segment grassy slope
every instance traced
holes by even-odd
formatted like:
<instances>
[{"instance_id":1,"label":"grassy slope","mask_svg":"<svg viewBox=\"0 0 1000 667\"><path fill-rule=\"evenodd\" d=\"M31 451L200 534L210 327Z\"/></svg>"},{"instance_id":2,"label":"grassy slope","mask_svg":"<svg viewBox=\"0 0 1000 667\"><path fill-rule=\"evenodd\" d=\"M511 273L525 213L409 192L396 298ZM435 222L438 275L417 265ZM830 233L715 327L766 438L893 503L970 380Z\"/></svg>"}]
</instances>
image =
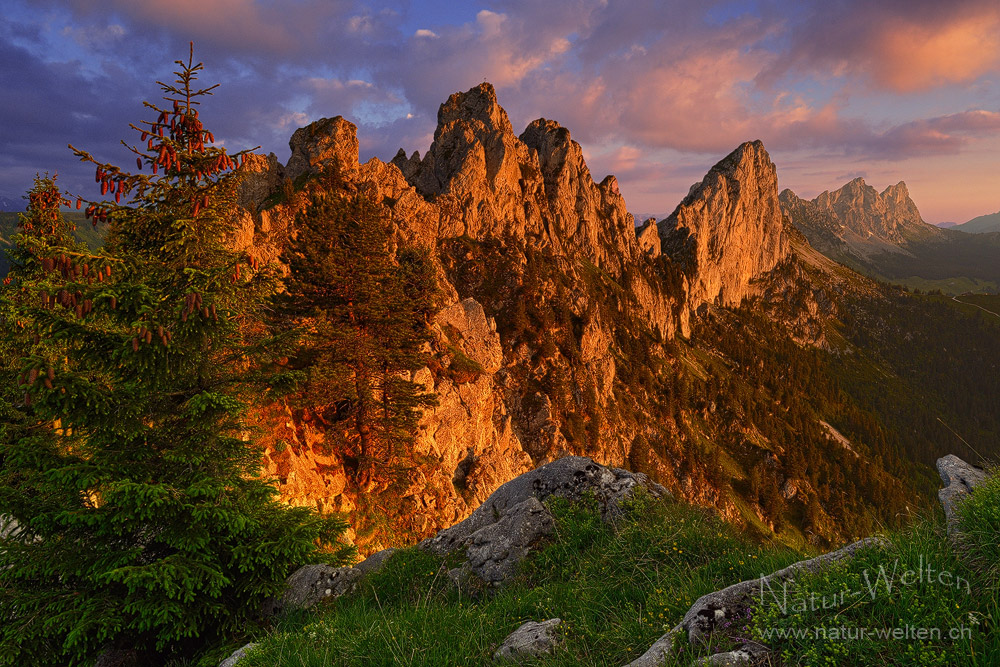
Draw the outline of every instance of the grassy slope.
<instances>
[{"instance_id":1,"label":"grassy slope","mask_svg":"<svg viewBox=\"0 0 1000 667\"><path fill-rule=\"evenodd\" d=\"M451 589L437 559L411 548L394 555L384 570L363 584L361 592L325 606L318 614L304 613L284 619L246 663L247 667L282 665L308 666L349 665L487 665L498 644L524 621L560 617L564 622L567 650L542 663L546 665L621 665L636 657L675 624L697 597L734 581L753 577L797 560L798 554L784 549L752 543L709 515L682 505L644 504L615 532L602 525L594 510L556 503L558 539L528 561L515 582L495 593L484 592L475 599Z\"/></svg>"},{"instance_id":2,"label":"grassy slope","mask_svg":"<svg viewBox=\"0 0 1000 667\"><path fill-rule=\"evenodd\" d=\"M383 571L365 582L358 593L326 604L318 610L285 617L241 665L248 667L304 667L336 665L485 665L503 638L526 620L564 619L565 649L537 664L553 666L586 665L622 665L642 654L649 645L678 622L693 601L702 594L770 572L806 556L767 543L754 544L728 526L684 505L643 503L616 531L600 523L594 512L555 504L559 539L527 560L517 580L499 591L464 597L450 587L439 560L410 548L393 556ZM998 576L1000 572L1000 481L995 479L968 503L964 522L972 537L962 558L948 542L939 516L916 519L909 528L889 536L893 546L884 551L866 551L845 565L821 574L801 577L788 594L793 603L783 606L768 594L750 617L719 633L700 655L728 649L749 636L768 644L785 659L774 664L931 665L1000 665L1000 635L990 633L1000 621ZM840 628L907 628L944 628L942 639L841 641L821 638L776 639L781 629ZM927 568L951 574L949 580L902 581L905 570ZM965 626L968 634L954 641L946 637L950 628ZM815 594L817 611L800 609ZM689 664L691 648L676 664Z\"/></svg>"},{"instance_id":3,"label":"grassy slope","mask_svg":"<svg viewBox=\"0 0 1000 667\"><path fill-rule=\"evenodd\" d=\"M803 664L987 666L1000 664L1000 635L995 631L1000 621L1000 477L994 476L961 507L961 524L967 537L957 548L944 537L941 522L924 518L904 532L891 536L891 547L884 551L869 550L827 572L802 577L788 590L788 600L768 595L744 628L750 636L771 646L787 664ZM891 639L877 636L879 630L909 633L910 639ZM869 636L860 635L863 627Z\"/></svg>"}]
</instances>

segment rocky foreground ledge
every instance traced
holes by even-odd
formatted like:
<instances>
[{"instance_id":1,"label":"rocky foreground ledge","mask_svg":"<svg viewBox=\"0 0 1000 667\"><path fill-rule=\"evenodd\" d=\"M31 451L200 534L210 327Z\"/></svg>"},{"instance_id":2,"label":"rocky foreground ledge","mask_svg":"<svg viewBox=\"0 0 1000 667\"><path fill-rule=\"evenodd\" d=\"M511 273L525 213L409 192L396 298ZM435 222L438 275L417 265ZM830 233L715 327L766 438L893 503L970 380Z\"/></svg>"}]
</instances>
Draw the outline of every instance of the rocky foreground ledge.
<instances>
[{"instance_id":1,"label":"rocky foreground ledge","mask_svg":"<svg viewBox=\"0 0 1000 667\"><path fill-rule=\"evenodd\" d=\"M569 456L537 468L501 486L465 520L418 544L419 548L442 557L465 552L462 564L448 571L449 578L460 588L475 581L477 586L499 586L515 575L519 562L553 536L555 526L553 516L543 502L552 495L574 501L586 497L596 499L603 520L612 522L625 512L624 504L641 490L653 498L668 498L669 493L645 475L599 465L589 458ZM657 640L643 655L623 667L657 667L673 656L685 635L689 644L708 643L716 629L752 607L753 594L760 586L788 581L803 572L816 572L851 557L861 549L886 547L889 543L882 537L869 537L815 558L800 561L764 577L740 582L698 598L676 626ZM351 593L363 577L381 568L395 550L383 550L354 566L336 568L324 565L304 565L289 578L284 596L267 604L269 613L313 606L321 600ZM520 663L557 650L562 641L558 631L560 618L526 622L511 634L496 651L494 660ZM949 454L936 462L945 487L938 491L952 539L959 539L957 505L973 488L987 479L984 471ZM768 647L750 643L732 651L703 658L700 665L750 665L766 657ZM221 663L219 667L234 667L254 644L247 644Z\"/></svg>"}]
</instances>

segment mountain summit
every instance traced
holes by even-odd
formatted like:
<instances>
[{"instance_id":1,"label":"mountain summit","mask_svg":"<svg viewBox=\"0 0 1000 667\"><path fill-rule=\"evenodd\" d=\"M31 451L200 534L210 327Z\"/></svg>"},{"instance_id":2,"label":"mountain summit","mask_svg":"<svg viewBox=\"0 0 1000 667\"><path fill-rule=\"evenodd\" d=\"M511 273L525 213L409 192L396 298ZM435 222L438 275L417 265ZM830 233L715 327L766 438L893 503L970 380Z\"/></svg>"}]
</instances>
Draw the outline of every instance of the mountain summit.
<instances>
[{"instance_id":1,"label":"mountain summit","mask_svg":"<svg viewBox=\"0 0 1000 667\"><path fill-rule=\"evenodd\" d=\"M776 168L760 140L744 143L713 167L701 182L695 184L670 216L658 225L664 251L684 267L691 282L690 305L695 308L704 303L717 303L724 306L737 306L752 293L750 286L752 279L773 269L789 253L789 244L778 196Z\"/></svg>"},{"instance_id":2,"label":"mountain summit","mask_svg":"<svg viewBox=\"0 0 1000 667\"><path fill-rule=\"evenodd\" d=\"M799 230L805 235L812 245L823 251L840 250L864 260L880 252L907 253L906 245L910 243L940 240L945 236L942 230L924 222L904 182L889 186L880 193L861 178L855 178L837 190L825 191L811 201L802 200L790 190L784 190L780 196L781 205Z\"/></svg>"}]
</instances>

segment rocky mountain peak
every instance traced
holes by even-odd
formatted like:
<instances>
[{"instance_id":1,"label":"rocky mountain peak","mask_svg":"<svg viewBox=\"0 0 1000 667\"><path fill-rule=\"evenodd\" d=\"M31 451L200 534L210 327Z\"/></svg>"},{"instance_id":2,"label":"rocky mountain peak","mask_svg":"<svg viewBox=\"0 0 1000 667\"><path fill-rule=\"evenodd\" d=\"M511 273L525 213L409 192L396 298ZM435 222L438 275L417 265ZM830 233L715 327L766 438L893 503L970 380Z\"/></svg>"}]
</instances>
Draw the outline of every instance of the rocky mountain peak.
<instances>
[{"instance_id":1,"label":"rocky mountain peak","mask_svg":"<svg viewBox=\"0 0 1000 667\"><path fill-rule=\"evenodd\" d=\"M625 263L632 261L635 255L633 216L628 212L616 178L609 174L598 186L592 177L579 144L571 138L570 131L554 121L542 118L531 122L518 139L531 151L532 164L522 169L525 179L531 178L531 171L536 161L541 175L547 216L556 243L564 247L584 250L591 260L617 274Z\"/></svg>"},{"instance_id":2,"label":"rocky mountain peak","mask_svg":"<svg viewBox=\"0 0 1000 667\"><path fill-rule=\"evenodd\" d=\"M481 124L486 133L496 133L513 135L513 129L505 110L499 105L494 87L487 81L465 92L454 93L438 109L438 124L435 139L452 123L456 121Z\"/></svg>"},{"instance_id":3,"label":"rocky mountain peak","mask_svg":"<svg viewBox=\"0 0 1000 667\"><path fill-rule=\"evenodd\" d=\"M476 239L491 236L539 237L544 233L537 215L530 214L541 198L541 177L537 159L515 135L506 112L499 106L494 89L489 83L483 83L463 93L455 93L439 108L438 121L433 143L422 159L416 152L409 159L401 151L392 161L422 196L440 202L450 213L447 225L456 227L460 233Z\"/></svg>"},{"instance_id":4,"label":"rocky mountain peak","mask_svg":"<svg viewBox=\"0 0 1000 667\"><path fill-rule=\"evenodd\" d=\"M821 212L826 212L843 228L863 238L872 238L894 244L899 244L916 236L925 236L933 231L923 220L915 204L910 197L907 186L902 182L889 186L881 193L860 178L856 178L837 190L820 194L813 202Z\"/></svg>"},{"instance_id":5,"label":"rocky mountain peak","mask_svg":"<svg viewBox=\"0 0 1000 667\"><path fill-rule=\"evenodd\" d=\"M693 310L703 303L718 303L725 306L734 306L753 293L750 281L776 266L789 253L789 243L778 198L776 169L762 143L758 140L744 143L714 166L700 183L695 185L670 216L658 225L663 252L682 266L690 279L690 306Z\"/></svg>"},{"instance_id":6,"label":"rocky mountain peak","mask_svg":"<svg viewBox=\"0 0 1000 667\"><path fill-rule=\"evenodd\" d=\"M335 168L341 171L350 171L357 167L359 160L359 145L356 126L341 116L330 118L323 118L295 131L290 140L291 155L285 169L285 175L294 181L300 175L308 171L319 171L326 168Z\"/></svg>"}]
</instances>

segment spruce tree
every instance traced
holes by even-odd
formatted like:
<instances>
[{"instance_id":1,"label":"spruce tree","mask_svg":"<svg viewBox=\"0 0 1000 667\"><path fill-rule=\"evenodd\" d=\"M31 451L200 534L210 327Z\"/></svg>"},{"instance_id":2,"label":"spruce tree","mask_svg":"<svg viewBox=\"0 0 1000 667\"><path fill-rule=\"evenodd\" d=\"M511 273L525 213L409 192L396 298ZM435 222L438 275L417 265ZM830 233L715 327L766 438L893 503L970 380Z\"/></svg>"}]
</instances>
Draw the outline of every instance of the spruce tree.
<instances>
[{"instance_id":1,"label":"spruce tree","mask_svg":"<svg viewBox=\"0 0 1000 667\"><path fill-rule=\"evenodd\" d=\"M410 374L427 363L426 343L430 340L429 320L434 311L436 284L431 263L425 252L405 246L392 253L391 225L379 206L364 195L345 191L336 174L329 173L315 186L309 203L296 218L296 235L282 256L289 269L284 291L276 301L275 324L290 343L286 375L299 378L297 401L315 411L326 423L327 445L338 449L347 461L357 462L355 481L364 492L386 483L409 462L421 409L434 405L436 398L410 379Z\"/></svg>"},{"instance_id":2,"label":"spruce tree","mask_svg":"<svg viewBox=\"0 0 1000 667\"><path fill-rule=\"evenodd\" d=\"M246 633L258 617L263 599L279 593L291 567L316 560L341 563L350 553L334 543L345 524L278 503L274 485L259 476L261 454L243 420L253 386L247 380L255 365L253 333L274 283L271 274L228 244L234 234L236 169L241 156L213 146L213 136L199 120L198 103L215 87L198 89L193 49L187 61L177 61L176 83L160 83L167 105L145 103L156 119L132 127L141 137L132 150L140 172L133 173L73 148L80 159L94 164L102 195L115 196L115 202L74 200L93 219L110 223L106 246L97 253L72 245L58 206L66 203L50 180L37 182L15 243L15 264L0 297L7 335L2 371L17 378L5 385L0 430L0 514L16 520L19 530L0 538L0 664L86 664L108 647L123 651L143 665L193 658Z\"/></svg>"}]
</instances>

